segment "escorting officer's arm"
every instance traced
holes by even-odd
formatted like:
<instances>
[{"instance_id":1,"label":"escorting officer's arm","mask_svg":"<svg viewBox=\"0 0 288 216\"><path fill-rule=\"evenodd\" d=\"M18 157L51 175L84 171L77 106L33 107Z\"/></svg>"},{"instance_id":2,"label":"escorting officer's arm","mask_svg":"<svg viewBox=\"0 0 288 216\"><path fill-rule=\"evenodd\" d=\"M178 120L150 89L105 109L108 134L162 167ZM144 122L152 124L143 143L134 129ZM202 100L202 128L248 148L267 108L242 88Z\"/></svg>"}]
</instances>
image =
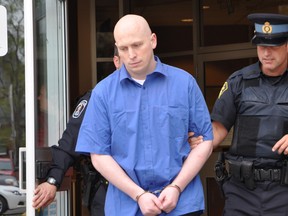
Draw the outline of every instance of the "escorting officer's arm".
<instances>
[{"instance_id":1,"label":"escorting officer's arm","mask_svg":"<svg viewBox=\"0 0 288 216\"><path fill-rule=\"evenodd\" d=\"M79 101L75 110L70 118L65 131L63 133L61 138L58 142L59 146L55 145L51 147L52 157L52 163L46 178L46 182L39 185L37 187L34 191L33 206L35 208L45 207L51 203L54 199L56 194L57 188L61 185L64 176L69 167L73 166L79 156L80 155L75 152L75 148L78 136L79 131L86 109L89 100L91 95L91 91L88 91Z\"/></svg>"}]
</instances>

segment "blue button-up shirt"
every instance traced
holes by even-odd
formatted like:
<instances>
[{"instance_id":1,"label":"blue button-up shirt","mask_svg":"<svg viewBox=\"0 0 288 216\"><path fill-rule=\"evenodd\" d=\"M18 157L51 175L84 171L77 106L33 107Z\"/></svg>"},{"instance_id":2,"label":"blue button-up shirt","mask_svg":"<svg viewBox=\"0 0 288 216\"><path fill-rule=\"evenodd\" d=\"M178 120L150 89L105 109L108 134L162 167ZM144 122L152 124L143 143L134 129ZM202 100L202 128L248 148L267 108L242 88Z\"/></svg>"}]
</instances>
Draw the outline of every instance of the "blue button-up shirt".
<instances>
[{"instance_id":1,"label":"blue button-up shirt","mask_svg":"<svg viewBox=\"0 0 288 216\"><path fill-rule=\"evenodd\" d=\"M203 135L205 140L212 140L213 136L209 112L200 89L192 75L180 69L162 63L156 56L157 64L153 73L147 75L145 82L141 85L133 80L124 65L98 84L93 90L79 134L76 151L100 154L111 155L133 181L145 190L154 191L162 188L172 182L179 172L191 149L187 141L188 131L193 131L198 135ZM137 203L110 183L106 197L105 213L110 216L123 215L127 216L142 215ZM200 178L197 175L181 194L177 206L169 215L179 215L204 209L204 201L203 190Z\"/></svg>"}]
</instances>

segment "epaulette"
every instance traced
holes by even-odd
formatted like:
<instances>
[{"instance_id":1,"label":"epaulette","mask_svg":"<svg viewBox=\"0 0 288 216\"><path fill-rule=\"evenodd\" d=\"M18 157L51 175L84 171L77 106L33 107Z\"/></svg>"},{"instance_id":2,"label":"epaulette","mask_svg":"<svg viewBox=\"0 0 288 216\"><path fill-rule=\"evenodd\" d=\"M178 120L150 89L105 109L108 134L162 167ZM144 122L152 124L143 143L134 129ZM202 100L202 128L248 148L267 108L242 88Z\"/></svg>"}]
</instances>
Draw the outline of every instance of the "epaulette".
<instances>
[{"instance_id":1,"label":"epaulette","mask_svg":"<svg viewBox=\"0 0 288 216\"><path fill-rule=\"evenodd\" d=\"M233 79L240 76L241 77L243 77L243 79L253 79L259 77L260 75L261 70L259 66L259 62L257 62L253 64L245 67L233 73L229 78L229 80Z\"/></svg>"},{"instance_id":2,"label":"epaulette","mask_svg":"<svg viewBox=\"0 0 288 216\"><path fill-rule=\"evenodd\" d=\"M251 79L258 78L260 75L261 70L259 66L259 62L256 63L251 65L247 67L243 68L243 79Z\"/></svg>"}]
</instances>

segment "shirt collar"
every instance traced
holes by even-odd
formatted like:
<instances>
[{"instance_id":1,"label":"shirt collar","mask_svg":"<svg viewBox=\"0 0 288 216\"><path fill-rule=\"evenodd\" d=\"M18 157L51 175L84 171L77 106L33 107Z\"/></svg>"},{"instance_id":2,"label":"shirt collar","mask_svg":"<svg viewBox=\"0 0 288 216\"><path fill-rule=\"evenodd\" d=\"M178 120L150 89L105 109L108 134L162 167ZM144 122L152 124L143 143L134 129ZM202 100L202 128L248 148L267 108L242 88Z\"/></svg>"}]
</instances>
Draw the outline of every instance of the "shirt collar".
<instances>
[{"instance_id":1,"label":"shirt collar","mask_svg":"<svg viewBox=\"0 0 288 216\"><path fill-rule=\"evenodd\" d=\"M166 72L165 74L164 66L161 61L157 56L154 56L154 58L156 61L156 67L154 71L150 74L147 76L149 76L156 73L162 74L163 76L167 76ZM120 82L125 79L131 79L131 76L126 69L125 65L123 64L119 70L120 72Z\"/></svg>"},{"instance_id":2,"label":"shirt collar","mask_svg":"<svg viewBox=\"0 0 288 216\"><path fill-rule=\"evenodd\" d=\"M250 70L243 74L243 78L246 79L250 79L257 78L261 76L267 76L262 72L261 67L261 62L259 61L255 63L254 63L250 69ZM287 68L286 70L281 76L285 75L287 72Z\"/></svg>"}]
</instances>

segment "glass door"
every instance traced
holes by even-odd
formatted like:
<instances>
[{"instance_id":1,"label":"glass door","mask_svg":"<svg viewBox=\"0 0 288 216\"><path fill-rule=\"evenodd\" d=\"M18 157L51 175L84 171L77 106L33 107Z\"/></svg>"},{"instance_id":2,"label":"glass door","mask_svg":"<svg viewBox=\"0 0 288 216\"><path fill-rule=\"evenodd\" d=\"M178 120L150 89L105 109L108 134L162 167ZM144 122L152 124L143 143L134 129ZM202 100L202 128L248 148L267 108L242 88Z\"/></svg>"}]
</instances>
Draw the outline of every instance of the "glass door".
<instances>
[{"instance_id":1,"label":"glass door","mask_svg":"<svg viewBox=\"0 0 288 216\"><path fill-rule=\"evenodd\" d=\"M25 32L25 92L26 124L26 148L20 156L21 160L20 186L26 193L27 200L26 215L51 215L69 215L69 191L58 192L54 201L47 208L34 210L32 207L33 191L36 186L45 180L51 158L49 146L56 145L65 127L67 118L67 100L66 49L66 8L65 1L55 0L48 1L42 0L33 0L35 1L24 0Z\"/></svg>"},{"instance_id":2,"label":"glass door","mask_svg":"<svg viewBox=\"0 0 288 216\"><path fill-rule=\"evenodd\" d=\"M18 181L19 174L18 171L18 149L25 146L25 111L24 106L25 102L24 67L24 24L23 1L19 0L0 0L0 188L1 192L0 201L0 215L7 214L16 214L25 212L26 202L26 194L21 192L19 188Z\"/></svg>"}]
</instances>

